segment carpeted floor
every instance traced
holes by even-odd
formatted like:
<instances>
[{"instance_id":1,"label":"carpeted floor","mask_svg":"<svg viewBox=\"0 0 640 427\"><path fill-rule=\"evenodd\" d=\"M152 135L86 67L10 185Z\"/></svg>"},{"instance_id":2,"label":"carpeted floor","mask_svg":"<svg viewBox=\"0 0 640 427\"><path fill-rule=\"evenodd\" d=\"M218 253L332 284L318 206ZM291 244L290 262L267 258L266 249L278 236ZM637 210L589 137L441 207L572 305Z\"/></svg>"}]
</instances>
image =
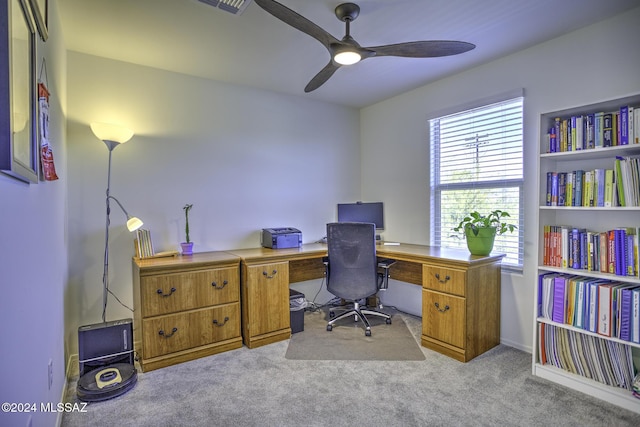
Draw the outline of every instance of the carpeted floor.
<instances>
[{"instance_id":1,"label":"carpeted floor","mask_svg":"<svg viewBox=\"0 0 640 427\"><path fill-rule=\"evenodd\" d=\"M330 333L326 328L328 318L326 309L305 313L304 326L304 331L292 335L285 355L286 359L305 360L366 360L391 361L424 360L425 356L416 340L401 316L397 316L393 310L383 310L393 315L391 324L386 324L384 319L373 316L369 317L372 333L370 337L365 336L364 329L361 321L354 322L352 317L337 322Z\"/></svg>"},{"instance_id":2,"label":"carpeted floor","mask_svg":"<svg viewBox=\"0 0 640 427\"><path fill-rule=\"evenodd\" d=\"M467 363L462 363L422 347L424 361L358 361L290 360L285 357L289 344L288 340L250 350L243 348L141 374L134 389L113 400L90 404L86 413L65 413L62 423L64 427L159 426L348 426L356 425L382 426L640 426L640 416L596 399L531 375L531 355L506 346L501 345ZM400 314L418 343L421 330L420 319L409 315ZM74 381L69 385L69 401L76 401Z\"/></svg>"}]
</instances>

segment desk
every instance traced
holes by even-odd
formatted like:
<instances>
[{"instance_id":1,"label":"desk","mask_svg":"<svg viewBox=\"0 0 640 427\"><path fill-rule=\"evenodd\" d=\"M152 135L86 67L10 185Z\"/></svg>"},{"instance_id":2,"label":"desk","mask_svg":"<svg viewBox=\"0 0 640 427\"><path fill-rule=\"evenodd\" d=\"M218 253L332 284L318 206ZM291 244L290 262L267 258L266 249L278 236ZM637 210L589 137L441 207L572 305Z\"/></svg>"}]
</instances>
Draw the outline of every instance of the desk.
<instances>
[{"instance_id":1,"label":"desk","mask_svg":"<svg viewBox=\"0 0 640 427\"><path fill-rule=\"evenodd\" d=\"M504 255L472 256L465 250L457 250L410 244L401 244L396 246L377 245L377 256L396 260L390 271L392 278L422 287L422 345L463 362L470 360L499 344L500 336L500 300L501 260ZM252 348L287 339L291 336L289 305L289 284L310 279L322 278L325 274L322 259L327 253L326 244L304 244L301 248L281 249L256 248L227 251L241 259L241 291L242 333L245 345Z\"/></svg>"}]
</instances>

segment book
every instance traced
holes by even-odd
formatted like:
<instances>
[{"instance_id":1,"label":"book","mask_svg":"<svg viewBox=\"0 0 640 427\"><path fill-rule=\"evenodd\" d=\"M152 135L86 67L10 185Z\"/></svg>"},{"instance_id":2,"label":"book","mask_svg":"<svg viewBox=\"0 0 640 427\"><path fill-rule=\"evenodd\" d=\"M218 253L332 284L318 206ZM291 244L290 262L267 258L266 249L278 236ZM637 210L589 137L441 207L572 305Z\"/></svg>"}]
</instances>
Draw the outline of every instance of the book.
<instances>
[{"instance_id":1,"label":"book","mask_svg":"<svg viewBox=\"0 0 640 427\"><path fill-rule=\"evenodd\" d=\"M599 168L594 169L594 195L593 200L594 198L594 206L602 207L605 206L604 200L605 196L605 173L606 175L605 169Z\"/></svg>"},{"instance_id":2,"label":"book","mask_svg":"<svg viewBox=\"0 0 640 427\"><path fill-rule=\"evenodd\" d=\"M564 323L566 315L566 300L567 294L566 277L559 275L554 277L553 302L552 321L559 323Z\"/></svg>"},{"instance_id":3,"label":"book","mask_svg":"<svg viewBox=\"0 0 640 427\"><path fill-rule=\"evenodd\" d=\"M580 263L581 257L581 252L580 235L584 230L582 229L574 228L571 230L570 243L569 264L568 266L575 269L581 269Z\"/></svg>"},{"instance_id":4,"label":"book","mask_svg":"<svg viewBox=\"0 0 640 427\"><path fill-rule=\"evenodd\" d=\"M584 171L583 196L581 205L586 207L593 206L593 171Z\"/></svg>"},{"instance_id":5,"label":"book","mask_svg":"<svg viewBox=\"0 0 640 427\"><path fill-rule=\"evenodd\" d=\"M628 134L629 144L634 144L635 142L635 135L636 131L635 130L634 115L638 113L635 112L636 108L632 106L628 106Z\"/></svg>"},{"instance_id":6,"label":"book","mask_svg":"<svg viewBox=\"0 0 640 427\"><path fill-rule=\"evenodd\" d=\"M551 175L551 206L557 206L558 204L558 173L556 172L552 172Z\"/></svg>"},{"instance_id":7,"label":"book","mask_svg":"<svg viewBox=\"0 0 640 427\"><path fill-rule=\"evenodd\" d=\"M623 340L627 341L631 341L632 321L632 310L633 288L626 288L621 290L619 309L619 324L620 324L618 337Z\"/></svg>"},{"instance_id":8,"label":"book","mask_svg":"<svg viewBox=\"0 0 640 427\"><path fill-rule=\"evenodd\" d=\"M572 206L582 206L583 191L584 179L584 170L575 170L575 181L574 200Z\"/></svg>"},{"instance_id":9,"label":"book","mask_svg":"<svg viewBox=\"0 0 640 427\"><path fill-rule=\"evenodd\" d=\"M595 148L595 132L594 128L595 114L588 114L584 116L584 129L585 137L584 135L585 143L585 149L591 149Z\"/></svg>"},{"instance_id":10,"label":"book","mask_svg":"<svg viewBox=\"0 0 640 427\"><path fill-rule=\"evenodd\" d=\"M608 233L607 240L608 244L607 251L607 255L608 267L607 272L611 274L615 274L616 259L615 240L615 230L609 230Z\"/></svg>"},{"instance_id":11,"label":"book","mask_svg":"<svg viewBox=\"0 0 640 427\"><path fill-rule=\"evenodd\" d=\"M572 201L574 200L573 195L575 176L574 172L567 172L566 177L566 187L565 206L573 206Z\"/></svg>"},{"instance_id":12,"label":"book","mask_svg":"<svg viewBox=\"0 0 640 427\"><path fill-rule=\"evenodd\" d=\"M558 184L557 182L558 187L557 194L557 206L565 206L566 188L566 173L562 172L557 173Z\"/></svg>"},{"instance_id":13,"label":"book","mask_svg":"<svg viewBox=\"0 0 640 427\"><path fill-rule=\"evenodd\" d=\"M619 145L629 145L629 137L628 130L629 132L628 115L628 106L621 106L619 113Z\"/></svg>"},{"instance_id":14,"label":"book","mask_svg":"<svg viewBox=\"0 0 640 427\"><path fill-rule=\"evenodd\" d=\"M560 226L561 236L561 268L566 268L570 267L569 262L570 257L569 252L570 252L569 247L569 229L565 226Z\"/></svg>"},{"instance_id":15,"label":"book","mask_svg":"<svg viewBox=\"0 0 640 427\"><path fill-rule=\"evenodd\" d=\"M614 187L613 189L614 181L614 173L613 169L605 169L605 180L604 193L603 206L608 207L613 207L613 195Z\"/></svg>"},{"instance_id":16,"label":"book","mask_svg":"<svg viewBox=\"0 0 640 427\"><path fill-rule=\"evenodd\" d=\"M611 306L613 299L613 284L609 283L605 284L601 284L598 288L598 314L597 333L604 336L611 336L611 317L612 313Z\"/></svg>"},{"instance_id":17,"label":"book","mask_svg":"<svg viewBox=\"0 0 640 427\"><path fill-rule=\"evenodd\" d=\"M636 288L632 290L632 309L631 316L632 321L631 332L631 341L635 343L640 343L640 288Z\"/></svg>"},{"instance_id":18,"label":"book","mask_svg":"<svg viewBox=\"0 0 640 427\"><path fill-rule=\"evenodd\" d=\"M594 128L595 148L603 148L603 120L604 112L596 112L594 115Z\"/></svg>"},{"instance_id":19,"label":"book","mask_svg":"<svg viewBox=\"0 0 640 427\"><path fill-rule=\"evenodd\" d=\"M638 113L638 109L640 109L640 107L636 107L633 111L633 143L636 144L640 144L640 114Z\"/></svg>"},{"instance_id":20,"label":"book","mask_svg":"<svg viewBox=\"0 0 640 427\"><path fill-rule=\"evenodd\" d=\"M574 314L575 318L574 325L579 328L584 329L584 324L585 304L586 300L585 295L585 290L586 282L584 278L576 279L575 286L575 293L576 291Z\"/></svg>"},{"instance_id":21,"label":"book","mask_svg":"<svg viewBox=\"0 0 640 427\"><path fill-rule=\"evenodd\" d=\"M613 113L604 113L603 116L603 147L609 147L613 146Z\"/></svg>"}]
</instances>

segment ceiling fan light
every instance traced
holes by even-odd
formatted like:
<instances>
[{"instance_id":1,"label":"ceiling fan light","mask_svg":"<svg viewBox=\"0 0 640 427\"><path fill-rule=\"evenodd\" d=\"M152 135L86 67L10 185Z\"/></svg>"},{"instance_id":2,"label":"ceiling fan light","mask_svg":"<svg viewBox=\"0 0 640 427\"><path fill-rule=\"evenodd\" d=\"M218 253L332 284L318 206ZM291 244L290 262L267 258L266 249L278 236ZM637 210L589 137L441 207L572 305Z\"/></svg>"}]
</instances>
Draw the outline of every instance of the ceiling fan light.
<instances>
[{"instance_id":1,"label":"ceiling fan light","mask_svg":"<svg viewBox=\"0 0 640 427\"><path fill-rule=\"evenodd\" d=\"M354 64L358 62L362 59L360 54L356 52L352 51L343 51L336 54L333 59L339 64L344 65L350 65Z\"/></svg>"}]
</instances>

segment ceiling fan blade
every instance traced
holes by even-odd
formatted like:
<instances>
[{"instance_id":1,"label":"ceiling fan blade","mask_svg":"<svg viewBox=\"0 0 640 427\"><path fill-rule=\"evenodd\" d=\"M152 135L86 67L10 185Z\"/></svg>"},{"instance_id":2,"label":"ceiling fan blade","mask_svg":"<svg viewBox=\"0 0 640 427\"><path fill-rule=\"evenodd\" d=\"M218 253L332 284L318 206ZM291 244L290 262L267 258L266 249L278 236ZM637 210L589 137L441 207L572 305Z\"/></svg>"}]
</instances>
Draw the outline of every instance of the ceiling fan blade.
<instances>
[{"instance_id":1,"label":"ceiling fan blade","mask_svg":"<svg viewBox=\"0 0 640 427\"><path fill-rule=\"evenodd\" d=\"M340 41L314 23L283 5L273 0L254 0L254 2L267 12L289 25L311 36L319 41L328 49L329 49L330 44L339 42Z\"/></svg>"},{"instance_id":2,"label":"ceiling fan blade","mask_svg":"<svg viewBox=\"0 0 640 427\"><path fill-rule=\"evenodd\" d=\"M366 48L375 52L375 56L391 56L419 58L448 56L460 54L471 50L475 48L475 44L459 41L434 40L430 41L419 41L380 46Z\"/></svg>"},{"instance_id":3,"label":"ceiling fan blade","mask_svg":"<svg viewBox=\"0 0 640 427\"><path fill-rule=\"evenodd\" d=\"M318 88L326 82L341 66L332 60L317 74L313 78L307 85L304 90L306 94Z\"/></svg>"}]
</instances>

